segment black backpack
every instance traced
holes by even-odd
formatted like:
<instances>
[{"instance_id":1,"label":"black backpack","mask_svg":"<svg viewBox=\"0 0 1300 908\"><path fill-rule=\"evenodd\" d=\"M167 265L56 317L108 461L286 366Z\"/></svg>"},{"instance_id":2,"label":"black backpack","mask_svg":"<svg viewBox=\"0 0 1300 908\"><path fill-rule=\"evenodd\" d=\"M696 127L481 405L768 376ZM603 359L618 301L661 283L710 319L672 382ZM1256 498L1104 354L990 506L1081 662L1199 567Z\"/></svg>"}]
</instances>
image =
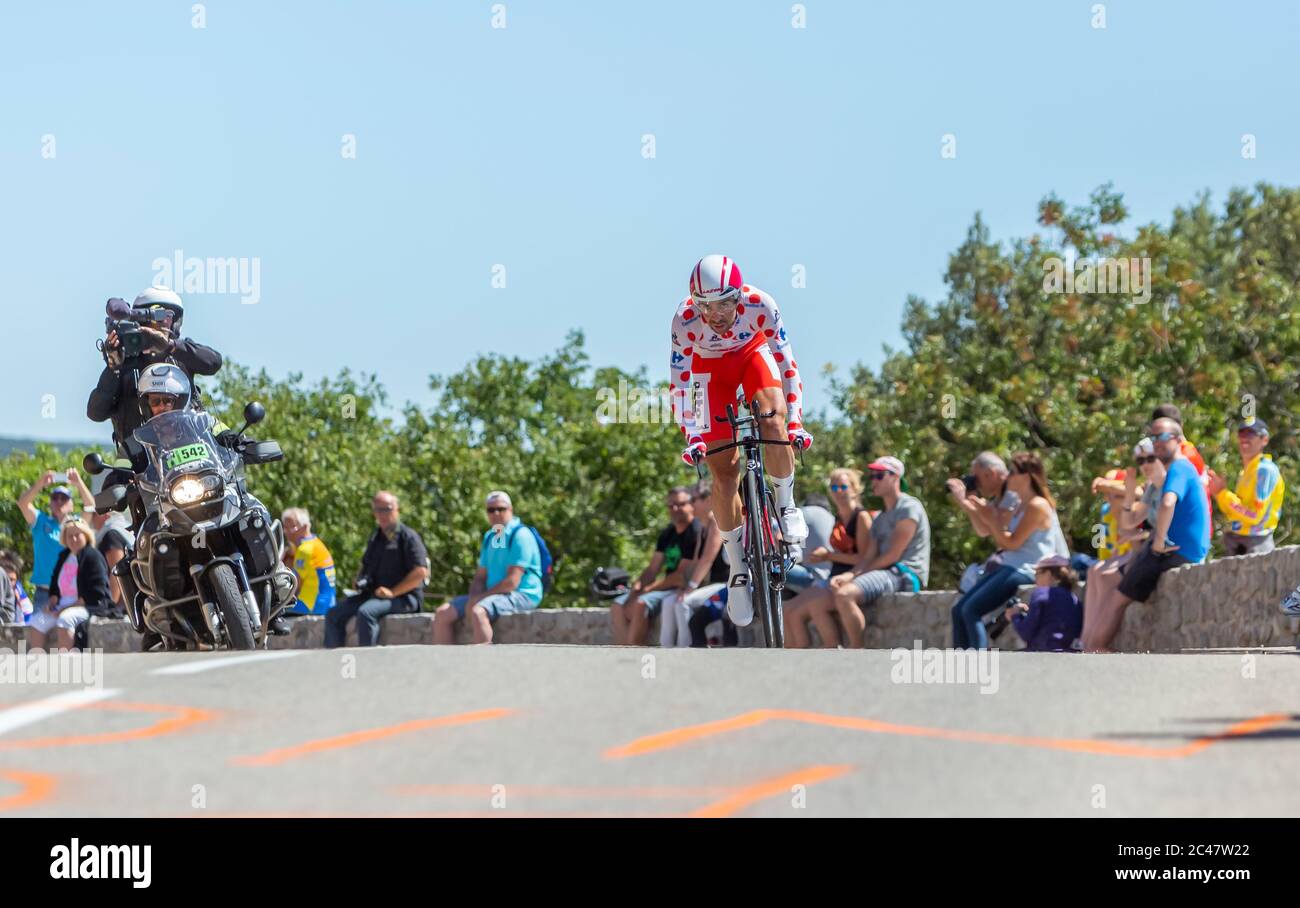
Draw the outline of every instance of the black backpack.
<instances>
[{"instance_id":1,"label":"black backpack","mask_svg":"<svg viewBox=\"0 0 1300 908\"><path fill-rule=\"evenodd\" d=\"M627 571L619 567L602 567L596 569L589 583L589 590L592 601L597 602L610 601L627 592L630 586L630 576Z\"/></svg>"}]
</instances>

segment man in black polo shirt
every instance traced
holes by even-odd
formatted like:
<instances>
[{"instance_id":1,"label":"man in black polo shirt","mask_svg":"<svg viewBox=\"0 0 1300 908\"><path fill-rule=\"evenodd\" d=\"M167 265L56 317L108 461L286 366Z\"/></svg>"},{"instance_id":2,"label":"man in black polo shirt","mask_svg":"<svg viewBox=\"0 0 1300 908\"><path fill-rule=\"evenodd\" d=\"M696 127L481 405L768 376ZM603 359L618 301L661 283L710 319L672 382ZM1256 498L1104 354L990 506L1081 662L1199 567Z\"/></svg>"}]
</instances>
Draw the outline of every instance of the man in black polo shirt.
<instances>
[{"instance_id":1,"label":"man in black polo shirt","mask_svg":"<svg viewBox=\"0 0 1300 908\"><path fill-rule=\"evenodd\" d=\"M358 643L363 647L377 644L380 619L390 613L419 611L424 597L424 584L429 575L427 550L419 534L401 523L397 497L390 492L380 491L372 501L372 510L378 527L368 542L356 583L359 593L337 604L326 613L325 646L331 648L342 646L346 638L348 622L356 615L358 621Z\"/></svg>"}]
</instances>

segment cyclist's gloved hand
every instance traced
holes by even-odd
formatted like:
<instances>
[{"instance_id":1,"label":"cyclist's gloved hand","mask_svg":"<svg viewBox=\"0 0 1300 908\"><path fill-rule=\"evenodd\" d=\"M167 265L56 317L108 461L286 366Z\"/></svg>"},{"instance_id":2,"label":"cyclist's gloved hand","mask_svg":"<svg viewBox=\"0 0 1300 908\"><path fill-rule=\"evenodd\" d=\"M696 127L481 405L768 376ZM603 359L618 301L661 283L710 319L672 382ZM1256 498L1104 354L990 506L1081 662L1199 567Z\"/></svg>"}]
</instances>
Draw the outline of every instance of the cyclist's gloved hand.
<instances>
[{"instance_id":1,"label":"cyclist's gloved hand","mask_svg":"<svg viewBox=\"0 0 1300 908\"><path fill-rule=\"evenodd\" d=\"M802 428L800 424L794 423L788 424L788 439L791 445L799 450L807 450L812 446L813 440L813 436Z\"/></svg>"},{"instance_id":2,"label":"cyclist's gloved hand","mask_svg":"<svg viewBox=\"0 0 1300 908\"><path fill-rule=\"evenodd\" d=\"M688 445L682 454L683 461L689 466L695 466L706 454L707 448L701 437L697 436L692 436L688 441Z\"/></svg>"}]
</instances>

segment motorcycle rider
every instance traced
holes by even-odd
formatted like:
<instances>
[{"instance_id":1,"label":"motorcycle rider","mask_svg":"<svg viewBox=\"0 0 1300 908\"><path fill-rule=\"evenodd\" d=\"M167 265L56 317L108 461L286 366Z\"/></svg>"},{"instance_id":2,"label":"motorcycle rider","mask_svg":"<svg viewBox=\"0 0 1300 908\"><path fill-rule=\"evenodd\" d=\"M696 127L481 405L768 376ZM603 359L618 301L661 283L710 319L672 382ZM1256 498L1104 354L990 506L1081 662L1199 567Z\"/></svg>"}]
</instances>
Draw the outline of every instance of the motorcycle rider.
<instances>
[{"instance_id":1,"label":"motorcycle rider","mask_svg":"<svg viewBox=\"0 0 1300 908\"><path fill-rule=\"evenodd\" d=\"M190 382L195 375L215 375L223 363L220 352L179 335L184 315L184 305L178 294L164 287L149 287L136 298L130 308L141 311L151 310L162 315L161 329L145 325L139 326L145 340L140 354L127 357L116 331L109 331L101 347L106 366L88 400L87 417L95 422L112 421L114 441L120 453L131 461L137 473L145 469L144 451L131 435L150 416L136 390L142 370L155 363L168 363L178 367ZM201 395L192 389L193 404L201 409Z\"/></svg>"},{"instance_id":2,"label":"motorcycle rider","mask_svg":"<svg viewBox=\"0 0 1300 908\"><path fill-rule=\"evenodd\" d=\"M184 370L175 364L160 362L148 366L140 372L137 382L137 394L141 411L149 414L147 421L168 412L193 409L195 392ZM237 445L252 440L226 427L221 421L211 416L214 438L221 446L235 449ZM148 514L140 521L137 545L147 548L147 538L158 526L153 507L148 507ZM136 585L127 568L123 591L129 590L128 608L136 608ZM156 632L146 628L142 645L146 652L162 640ZM290 628L282 617L278 616L270 622L269 630L277 634L289 633ZM249 502L259 508L266 510L255 497L248 493Z\"/></svg>"}]
</instances>

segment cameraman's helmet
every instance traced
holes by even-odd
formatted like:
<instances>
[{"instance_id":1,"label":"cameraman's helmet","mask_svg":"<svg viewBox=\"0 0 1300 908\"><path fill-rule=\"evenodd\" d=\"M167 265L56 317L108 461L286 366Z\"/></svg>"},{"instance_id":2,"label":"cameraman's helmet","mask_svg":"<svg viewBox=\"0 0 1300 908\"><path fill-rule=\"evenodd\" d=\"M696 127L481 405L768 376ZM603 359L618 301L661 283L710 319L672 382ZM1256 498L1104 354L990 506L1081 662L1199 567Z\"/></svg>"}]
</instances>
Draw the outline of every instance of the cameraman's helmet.
<instances>
[{"instance_id":1,"label":"cameraman's helmet","mask_svg":"<svg viewBox=\"0 0 1300 908\"><path fill-rule=\"evenodd\" d=\"M132 309L161 309L169 311L172 315L170 332L173 338L178 338L180 334L180 327L183 320L184 310L183 302L177 293L165 287L151 286L138 295L132 305Z\"/></svg>"},{"instance_id":2,"label":"cameraman's helmet","mask_svg":"<svg viewBox=\"0 0 1300 908\"><path fill-rule=\"evenodd\" d=\"M149 366L142 371L137 382L137 396L145 403L149 395L167 395L176 399L174 410L181 410L188 407L192 398L191 384L184 371L177 366L169 363L156 363Z\"/></svg>"}]
</instances>

